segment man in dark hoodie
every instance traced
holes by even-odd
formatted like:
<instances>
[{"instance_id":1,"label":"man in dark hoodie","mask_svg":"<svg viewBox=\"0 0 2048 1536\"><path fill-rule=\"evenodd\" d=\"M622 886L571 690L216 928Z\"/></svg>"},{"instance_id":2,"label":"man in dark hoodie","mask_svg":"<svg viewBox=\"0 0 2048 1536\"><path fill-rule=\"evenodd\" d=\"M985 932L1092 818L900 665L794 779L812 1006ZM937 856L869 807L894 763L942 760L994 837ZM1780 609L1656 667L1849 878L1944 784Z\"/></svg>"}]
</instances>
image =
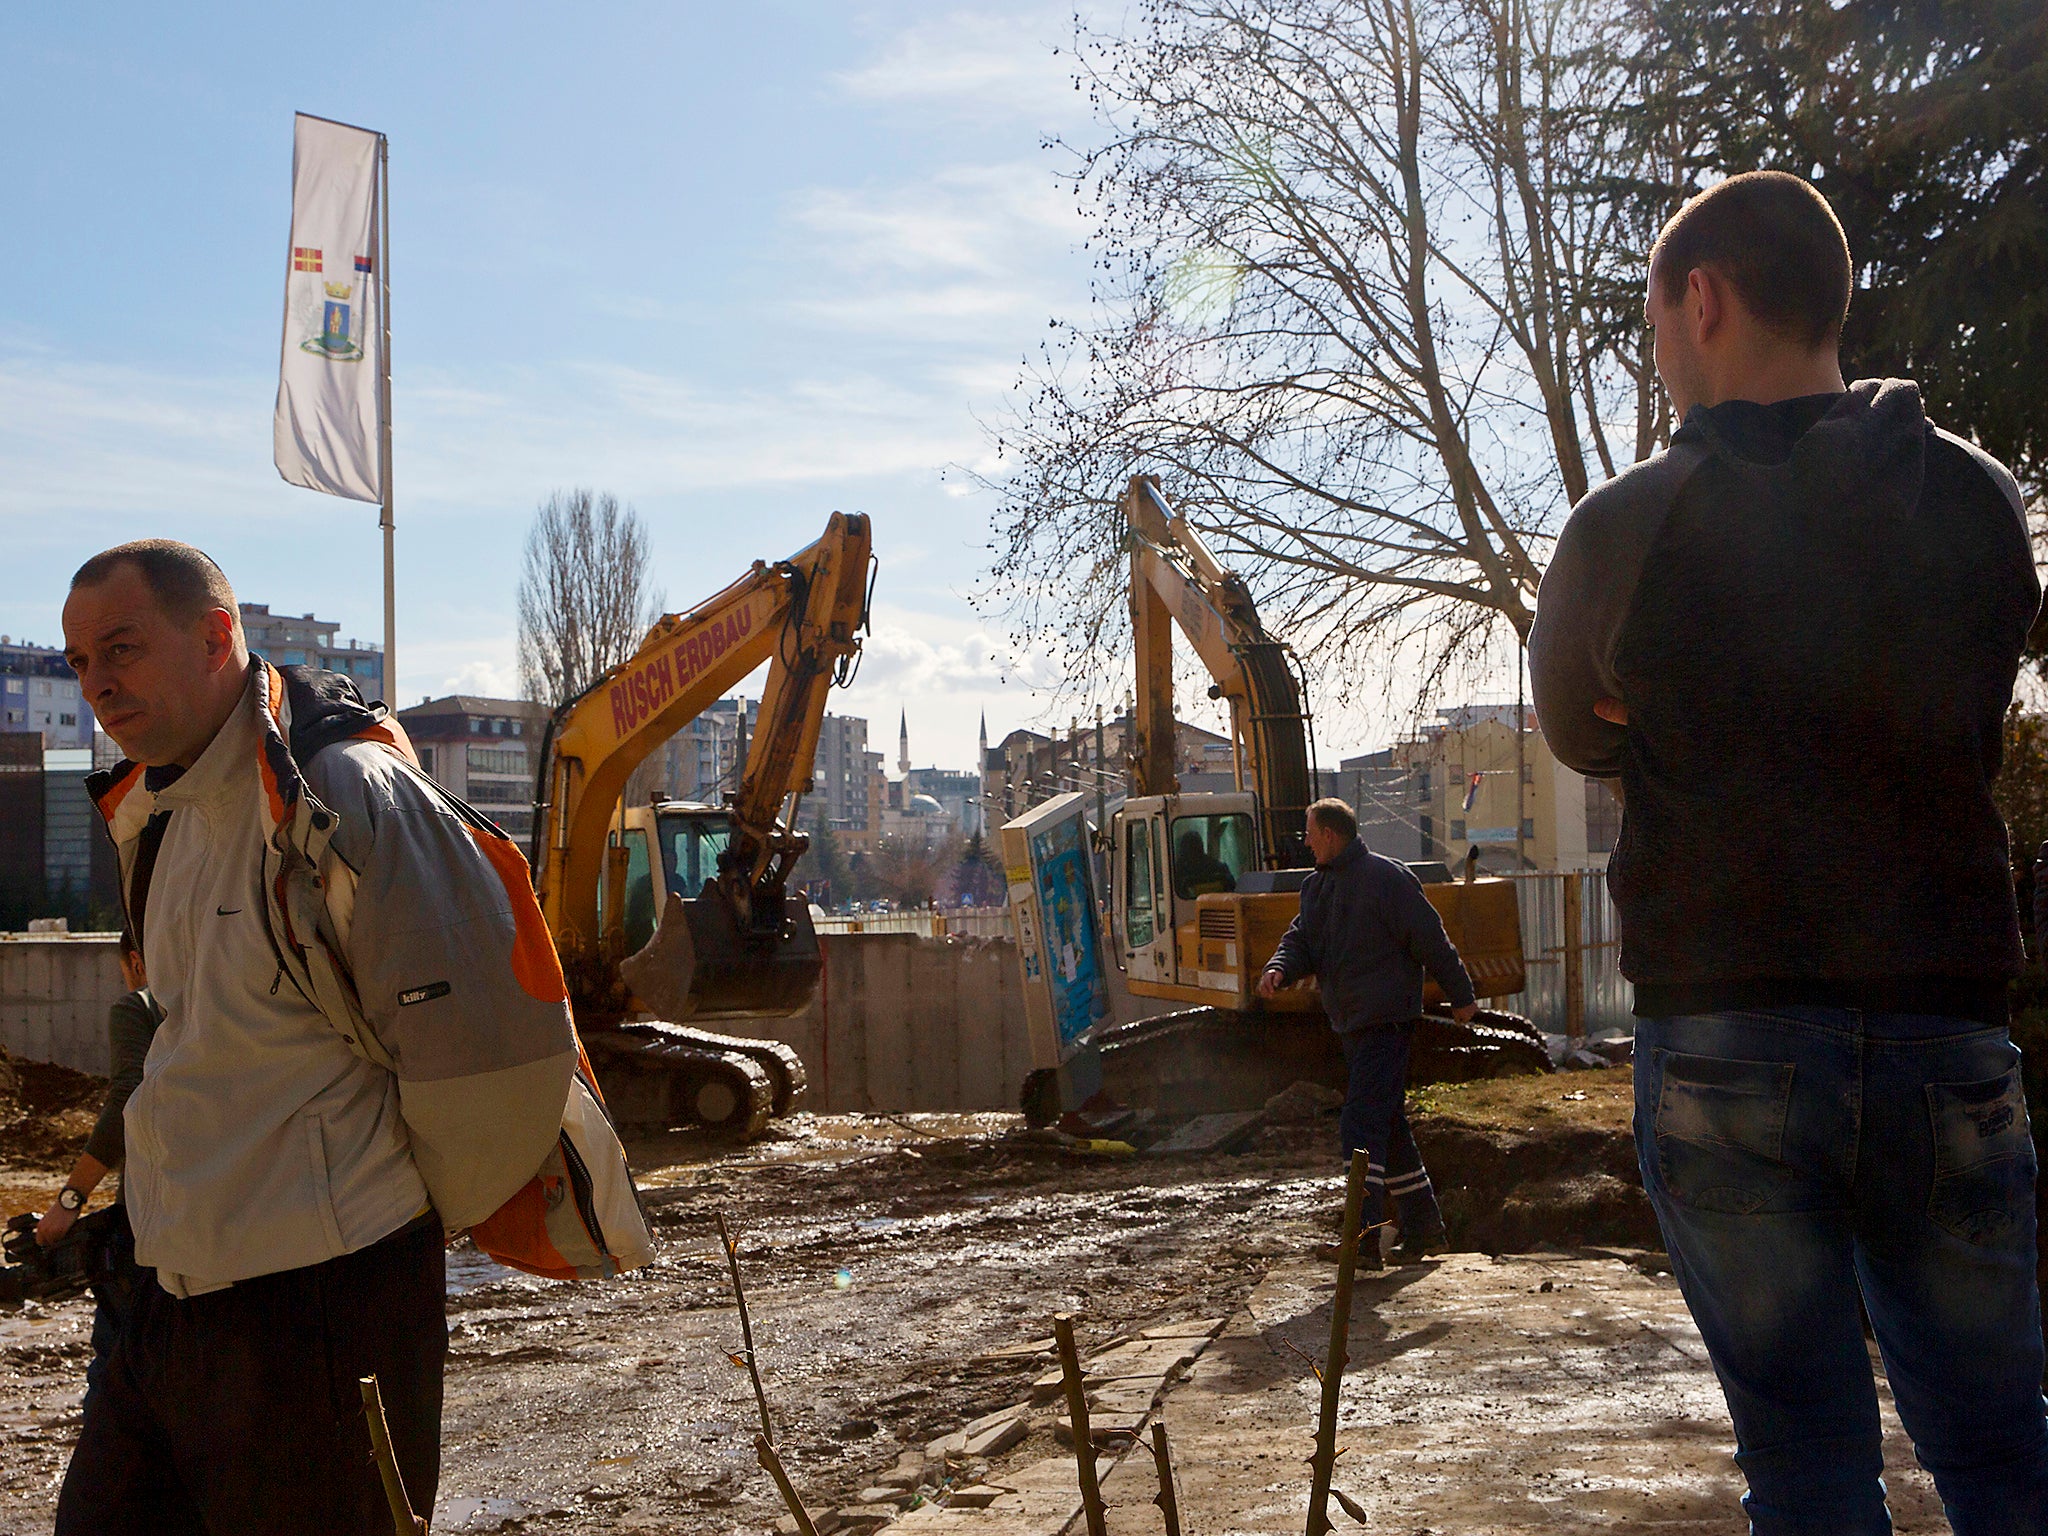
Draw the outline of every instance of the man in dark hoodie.
<instances>
[{"instance_id":1,"label":"man in dark hoodie","mask_svg":"<svg viewBox=\"0 0 2048 1536\"><path fill-rule=\"evenodd\" d=\"M1852 287L1847 245L1826 201L1795 176L1752 172L1696 196L1667 224L1652 253L1646 306L1660 375L1683 422L1668 448L1588 495L1573 511L1542 584L1529 655L1543 731L1560 760L1620 783L1626 814L1608 878L1623 921L1622 968L1637 987L1636 1125L1641 1167L1682 1287L1725 1388L1754 1532L1887 1533L1878 1406L1857 1304L1868 1310L1901 1418L1959 1536L2048 1531L2048 1433L2035 1262L2034 1156L2004 996L2022 958L2005 831L1990 794L2021 648L2040 601L2019 491L2003 465L1925 420L1916 385L1893 379L1844 384L1836 356Z\"/></svg>"},{"instance_id":2,"label":"man in dark hoodie","mask_svg":"<svg viewBox=\"0 0 2048 1536\"><path fill-rule=\"evenodd\" d=\"M1459 1021L1471 1020L1478 1012L1473 984L1420 882L1408 866L1372 853L1360 839L1354 810L1341 799L1325 798L1307 807L1305 838L1316 865L1301 887L1299 910L1260 976L1257 993L1266 1000L1311 975L1317 977L1321 1002L1346 1056L1348 1089L1338 1131L1346 1163L1359 1150L1367 1151L1369 1172L1359 1262L1364 1268L1381 1268L1379 1228L1386 1224L1388 1201L1396 1206L1401 1236L1393 1254L1401 1262L1416 1262L1447 1247L1446 1225L1405 1115L1405 1086L1415 1021L1423 1010L1425 973L1439 984Z\"/></svg>"}]
</instances>

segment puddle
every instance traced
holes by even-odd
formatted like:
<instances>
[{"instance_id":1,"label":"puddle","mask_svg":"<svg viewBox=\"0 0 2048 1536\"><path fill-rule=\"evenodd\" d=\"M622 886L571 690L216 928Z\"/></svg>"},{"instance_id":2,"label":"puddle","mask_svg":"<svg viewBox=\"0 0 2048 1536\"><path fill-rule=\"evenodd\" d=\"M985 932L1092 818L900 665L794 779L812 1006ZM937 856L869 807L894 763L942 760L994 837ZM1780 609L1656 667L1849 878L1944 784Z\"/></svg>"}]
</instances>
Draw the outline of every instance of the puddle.
<instances>
[{"instance_id":1,"label":"puddle","mask_svg":"<svg viewBox=\"0 0 2048 1536\"><path fill-rule=\"evenodd\" d=\"M519 1277L519 1272L500 1264L475 1248L466 1245L449 1253L446 1259L446 1295L457 1296L484 1286Z\"/></svg>"},{"instance_id":2,"label":"puddle","mask_svg":"<svg viewBox=\"0 0 2048 1536\"><path fill-rule=\"evenodd\" d=\"M496 1532L512 1522L523 1520L535 1512L514 1499L461 1497L447 1500L432 1523L436 1531Z\"/></svg>"},{"instance_id":3,"label":"puddle","mask_svg":"<svg viewBox=\"0 0 2048 1536\"><path fill-rule=\"evenodd\" d=\"M880 1232L889 1230L902 1225L901 1219L892 1217L880 1217L860 1221L856 1225L858 1230L865 1232Z\"/></svg>"}]
</instances>

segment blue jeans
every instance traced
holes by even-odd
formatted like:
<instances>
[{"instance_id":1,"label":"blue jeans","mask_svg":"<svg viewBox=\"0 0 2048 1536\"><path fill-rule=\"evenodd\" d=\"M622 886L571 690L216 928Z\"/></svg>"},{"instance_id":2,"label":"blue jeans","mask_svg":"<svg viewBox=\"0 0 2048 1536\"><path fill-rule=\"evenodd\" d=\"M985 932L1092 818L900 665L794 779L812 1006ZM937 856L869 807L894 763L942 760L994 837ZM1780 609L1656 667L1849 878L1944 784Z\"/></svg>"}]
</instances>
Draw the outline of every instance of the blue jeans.
<instances>
[{"instance_id":1,"label":"blue jeans","mask_svg":"<svg viewBox=\"0 0 2048 1536\"><path fill-rule=\"evenodd\" d=\"M1339 1122L1341 1147L1346 1164L1357 1149L1367 1151L1369 1172L1363 1221L1368 1229L1385 1223L1387 1198L1394 1200L1404 1236L1440 1231L1444 1221L1405 1114L1405 1091L1413 1023L1396 1025L1375 1025L1337 1033L1347 1061L1347 1095Z\"/></svg>"},{"instance_id":2,"label":"blue jeans","mask_svg":"<svg viewBox=\"0 0 2048 1536\"><path fill-rule=\"evenodd\" d=\"M1753 1534L1890 1532L1882 1480L1879 1409L1857 1301L1868 1313L1902 1422L1958 1536L2048 1533L2048 1409L2041 1394L2044 1360L2035 1269L2035 1157L2015 1049L2005 1031L1954 1019L1793 1007L1637 1021L1635 1125L1640 1164L1679 1282L1720 1378L1734 1424Z\"/></svg>"}]
</instances>

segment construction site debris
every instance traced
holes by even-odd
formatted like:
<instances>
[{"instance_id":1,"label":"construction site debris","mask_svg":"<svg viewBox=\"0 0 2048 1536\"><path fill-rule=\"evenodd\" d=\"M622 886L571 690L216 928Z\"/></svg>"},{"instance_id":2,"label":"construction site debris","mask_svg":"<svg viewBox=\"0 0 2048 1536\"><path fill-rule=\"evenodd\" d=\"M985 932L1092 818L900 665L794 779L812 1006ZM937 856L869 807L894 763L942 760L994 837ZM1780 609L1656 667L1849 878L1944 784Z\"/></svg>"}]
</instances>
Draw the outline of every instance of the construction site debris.
<instances>
[{"instance_id":1,"label":"construction site debris","mask_svg":"<svg viewBox=\"0 0 2048 1536\"><path fill-rule=\"evenodd\" d=\"M1340 1110L1345 1096L1337 1090L1324 1084L1297 1079L1293 1084L1268 1098L1264 1106L1266 1118L1273 1123L1317 1120Z\"/></svg>"},{"instance_id":2,"label":"construction site debris","mask_svg":"<svg viewBox=\"0 0 2048 1536\"><path fill-rule=\"evenodd\" d=\"M1264 1110L1196 1116L1148 1149L1150 1156L1196 1155L1226 1151L1244 1143L1265 1120Z\"/></svg>"}]
</instances>

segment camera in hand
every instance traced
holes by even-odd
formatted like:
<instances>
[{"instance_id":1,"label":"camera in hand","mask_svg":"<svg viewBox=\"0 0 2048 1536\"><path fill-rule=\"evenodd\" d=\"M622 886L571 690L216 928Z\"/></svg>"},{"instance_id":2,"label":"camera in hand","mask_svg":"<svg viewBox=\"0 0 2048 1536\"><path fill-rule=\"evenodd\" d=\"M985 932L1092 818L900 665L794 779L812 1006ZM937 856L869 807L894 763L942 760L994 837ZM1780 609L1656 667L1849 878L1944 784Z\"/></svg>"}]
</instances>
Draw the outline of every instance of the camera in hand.
<instances>
[{"instance_id":1,"label":"camera in hand","mask_svg":"<svg viewBox=\"0 0 2048 1536\"><path fill-rule=\"evenodd\" d=\"M25 1300L54 1301L81 1294L95 1283L112 1278L112 1252L120 1218L117 1207L105 1207L79 1218L59 1241L46 1248L36 1240L37 1214L25 1213L7 1219L0 1247L7 1263L0 1265L0 1307L19 1307Z\"/></svg>"}]
</instances>

